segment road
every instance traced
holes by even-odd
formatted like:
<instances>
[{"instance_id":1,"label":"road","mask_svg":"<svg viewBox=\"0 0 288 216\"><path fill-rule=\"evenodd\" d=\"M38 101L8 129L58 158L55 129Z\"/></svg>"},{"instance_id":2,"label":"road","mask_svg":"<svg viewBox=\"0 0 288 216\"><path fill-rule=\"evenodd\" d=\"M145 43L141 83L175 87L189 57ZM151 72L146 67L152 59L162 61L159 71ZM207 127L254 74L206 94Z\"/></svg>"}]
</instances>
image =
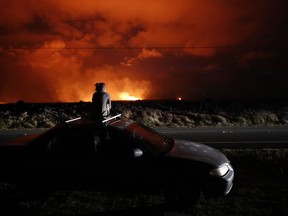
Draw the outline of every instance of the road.
<instances>
[{"instance_id":1,"label":"road","mask_svg":"<svg viewBox=\"0 0 288 216\"><path fill-rule=\"evenodd\" d=\"M165 128L157 129L159 132L176 139L184 139L202 143L209 145L216 148L276 148L288 148L288 127L245 127L241 128L237 127L227 128L214 128L196 128L174 129L169 129Z\"/></svg>"},{"instance_id":2,"label":"road","mask_svg":"<svg viewBox=\"0 0 288 216\"><path fill-rule=\"evenodd\" d=\"M236 127L228 128L215 127L211 128L183 128L179 129L171 128L155 128L155 130L168 136L177 139L183 139L202 143L206 144L215 148L253 148L288 148L288 127L282 126L280 127L246 127L240 128ZM0 130L0 142L4 142L9 139L24 135L35 133L40 133L44 131L39 129L37 130Z\"/></svg>"}]
</instances>

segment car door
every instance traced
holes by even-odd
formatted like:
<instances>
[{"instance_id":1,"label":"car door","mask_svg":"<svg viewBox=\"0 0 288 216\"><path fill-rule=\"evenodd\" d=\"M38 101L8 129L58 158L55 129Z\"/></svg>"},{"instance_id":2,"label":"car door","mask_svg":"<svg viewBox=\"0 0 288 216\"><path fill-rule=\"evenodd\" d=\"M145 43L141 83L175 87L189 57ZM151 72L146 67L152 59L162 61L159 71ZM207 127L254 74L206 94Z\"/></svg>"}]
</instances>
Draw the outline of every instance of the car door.
<instances>
[{"instance_id":1,"label":"car door","mask_svg":"<svg viewBox=\"0 0 288 216\"><path fill-rule=\"evenodd\" d=\"M65 185L68 182L75 183L76 185L85 184L92 180L96 175L100 175L101 170L103 166L97 158L95 141L100 135L100 131L94 130L90 128L68 128L57 133L52 136L48 145L49 159L50 167L50 171L57 181L63 181Z\"/></svg>"},{"instance_id":2,"label":"car door","mask_svg":"<svg viewBox=\"0 0 288 216\"><path fill-rule=\"evenodd\" d=\"M107 135L106 143L102 147L98 153L104 158L105 162L105 168L104 172L106 177L108 177L107 182L110 188L127 190L138 191L145 191L157 188L159 181L163 174L163 170L160 164L159 158L152 154L144 151L136 140L131 136L120 131L114 130L110 130ZM143 154L138 154L140 150Z\"/></svg>"}]
</instances>

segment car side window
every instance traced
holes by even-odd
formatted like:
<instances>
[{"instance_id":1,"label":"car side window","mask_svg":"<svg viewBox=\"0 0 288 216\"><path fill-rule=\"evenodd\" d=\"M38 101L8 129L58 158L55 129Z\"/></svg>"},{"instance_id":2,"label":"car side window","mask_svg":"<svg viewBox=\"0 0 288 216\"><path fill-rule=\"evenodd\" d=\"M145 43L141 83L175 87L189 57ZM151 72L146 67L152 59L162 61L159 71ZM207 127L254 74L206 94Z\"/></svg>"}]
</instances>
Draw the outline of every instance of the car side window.
<instances>
[{"instance_id":1,"label":"car side window","mask_svg":"<svg viewBox=\"0 0 288 216\"><path fill-rule=\"evenodd\" d=\"M109 157L118 158L124 159L124 158L128 159L133 157L133 151L135 147L134 146L133 140L126 136L122 133L117 131L109 131L108 133L107 131L105 143L103 146L103 151L108 152L109 152Z\"/></svg>"}]
</instances>

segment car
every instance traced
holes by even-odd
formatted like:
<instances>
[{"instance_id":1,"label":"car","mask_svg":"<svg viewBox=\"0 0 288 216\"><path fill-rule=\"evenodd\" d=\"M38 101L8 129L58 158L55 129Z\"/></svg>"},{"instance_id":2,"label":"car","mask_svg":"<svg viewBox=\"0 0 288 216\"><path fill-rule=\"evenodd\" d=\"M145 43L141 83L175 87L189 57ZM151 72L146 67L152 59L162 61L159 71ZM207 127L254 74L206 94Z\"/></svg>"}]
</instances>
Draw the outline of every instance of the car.
<instances>
[{"instance_id":1,"label":"car","mask_svg":"<svg viewBox=\"0 0 288 216\"><path fill-rule=\"evenodd\" d=\"M112 118L108 121L102 122L78 118L55 126L40 134L27 135L13 140L0 145L0 168L1 176L29 191L51 190L51 188L74 188L99 190L103 191L144 192L155 192L163 194L166 202L174 206L191 206L196 204L201 193L208 196L224 196L229 193L233 185L234 171L229 161L223 153L211 147L202 144L189 141L173 139L157 132L153 129L138 123L130 119L120 118Z\"/></svg>"}]
</instances>

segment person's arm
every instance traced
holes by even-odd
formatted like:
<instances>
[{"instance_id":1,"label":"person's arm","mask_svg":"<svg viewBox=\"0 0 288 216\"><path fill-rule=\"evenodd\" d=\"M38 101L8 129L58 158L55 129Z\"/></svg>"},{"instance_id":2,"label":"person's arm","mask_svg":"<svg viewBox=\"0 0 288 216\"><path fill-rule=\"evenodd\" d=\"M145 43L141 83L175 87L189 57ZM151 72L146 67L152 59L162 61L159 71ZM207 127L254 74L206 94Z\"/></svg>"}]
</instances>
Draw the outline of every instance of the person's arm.
<instances>
[{"instance_id":1,"label":"person's arm","mask_svg":"<svg viewBox=\"0 0 288 216\"><path fill-rule=\"evenodd\" d=\"M109 115L110 113L110 111L112 107L111 102L110 96L111 95L107 94L107 101L106 108Z\"/></svg>"}]
</instances>

